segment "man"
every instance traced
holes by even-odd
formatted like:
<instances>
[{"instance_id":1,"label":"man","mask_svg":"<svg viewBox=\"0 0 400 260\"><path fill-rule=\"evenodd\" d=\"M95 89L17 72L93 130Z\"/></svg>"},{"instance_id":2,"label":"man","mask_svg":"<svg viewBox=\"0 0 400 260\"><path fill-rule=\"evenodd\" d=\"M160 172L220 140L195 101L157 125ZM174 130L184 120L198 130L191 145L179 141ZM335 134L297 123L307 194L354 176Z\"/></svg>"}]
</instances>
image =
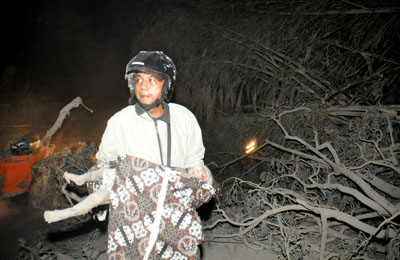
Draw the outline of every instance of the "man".
<instances>
[{"instance_id":1,"label":"man","mask_svg":"<svg viewBox=\"0 0 400 260\"><path fill-rule=\"evenodd\" d=\"M163 165L184 168L200 165L203 165L204 149L201 130L194 115L187 109L179 104L167 103L170 99L176 82L176 67L170 58L160 51L148 52L142 51L127 64L125 76L131 92L130 105L117 113L109 120L96 156L100 161L107 162L116 160L118 156L126 154L145 159L151 162Z\"/></svg>"},{"instance_id":2,"label":"man","mask_svg":"<svg viewBox=\"0 0 400 260\"><path fill-rule=\"evenodd\" d=\"M183 106L169 102L176 82L176 68L171 59L161 51L141 51L127 65L125 74L131 94L129 106L116 113L108 122L97 155L100 163L116 162L116 174L110 193L110 208L108 248L109 259L174 259L191 260L200 258L197 246L203 239L200 220L195 211L196 207L209 200L214 192L211 173L203 163L204 149L201 130L194 115ZM103 178L103 184L109 182L109 178Z\"/></svg>"}]
</instances>

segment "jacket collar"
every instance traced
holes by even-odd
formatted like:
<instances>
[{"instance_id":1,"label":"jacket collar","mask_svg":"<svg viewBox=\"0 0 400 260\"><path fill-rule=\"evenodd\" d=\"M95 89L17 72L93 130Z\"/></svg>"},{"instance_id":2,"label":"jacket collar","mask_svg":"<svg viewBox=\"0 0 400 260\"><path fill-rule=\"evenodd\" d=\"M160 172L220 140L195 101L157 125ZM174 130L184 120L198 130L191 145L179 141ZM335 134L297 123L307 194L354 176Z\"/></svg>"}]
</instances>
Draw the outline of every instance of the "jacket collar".
<instances>
[{"instance_id":1,"label":"jacket collar","mask_svg":"<svg viewBox=\"0 0 400 260\"><path fill-rule=\"evenodd\" d=\"M146 112L137 102L135 105L135 110L137 114L138 115L143 117L146 113L148 116L148 117L153 119L154 120L159 120L163 121L168 124L170 124L170 112L168 104L165 102L163 102L162 105L164 109L164 113L158 118L153 118L147 113Z\"/></svg>"}]
</instances>

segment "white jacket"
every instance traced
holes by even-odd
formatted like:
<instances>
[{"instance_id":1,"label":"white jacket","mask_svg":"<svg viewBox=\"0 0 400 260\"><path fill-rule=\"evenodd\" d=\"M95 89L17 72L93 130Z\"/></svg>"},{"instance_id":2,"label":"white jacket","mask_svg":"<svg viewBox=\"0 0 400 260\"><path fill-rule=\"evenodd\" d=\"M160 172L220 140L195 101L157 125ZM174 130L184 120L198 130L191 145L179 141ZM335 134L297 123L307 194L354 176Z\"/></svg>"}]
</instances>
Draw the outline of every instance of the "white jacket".
<instances>
[{"instance_id":1,"label":"white jacket","mask_svg":"<svg viewBox=\"0 0 400 260\"><path fill-rule=\"evenodd\" d=\"M119 155L128 155L144 159L157 164L167 164L167 127L166 118L170 117L171 131L171 167L187 168L204 164L203 159L205 149L203 143L201 130L195 117L188 109L180 105L174 103L170 103L165 108L163 116L156 120L150 117L138 104L129 106L114 114L108 121L106 129L103 135L99 150L96 155L99 160L106 162L117 160ZM161 161L159 145L157 137L156 124L160 138L163 160Z\"/></svg>"}]
</instances>

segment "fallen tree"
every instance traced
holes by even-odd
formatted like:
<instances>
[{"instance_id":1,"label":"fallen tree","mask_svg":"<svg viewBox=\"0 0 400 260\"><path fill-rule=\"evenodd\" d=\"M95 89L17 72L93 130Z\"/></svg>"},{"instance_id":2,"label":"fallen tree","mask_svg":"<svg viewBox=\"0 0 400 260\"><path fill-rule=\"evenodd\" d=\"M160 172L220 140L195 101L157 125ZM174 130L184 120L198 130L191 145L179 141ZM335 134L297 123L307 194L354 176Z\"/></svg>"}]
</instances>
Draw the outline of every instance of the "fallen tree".
<instances>
[{"instance_id":1,"label":"fallen tree","mask_svg":"<svg viewBox=\"0 0 400 260\"><path fill-rule=\"evenodd\" d=\"M252 113L251 120L261 119L266 130L258 137L260 145L252 154L242 156L241 159L250 161L248 168L252 169L251 175L245 178L231 177L222 181L217 198L217 206L206 229L211 231L209 239L226 238L233 238L241 240L254 249L274 248L279 251L288 259L307 259L311 258L327 259L352 258L374 259L380 254L389 254L393 248L385 248L386 244L399 239L399 227L394 221L400 214L400 205L397 196L400 169L398 159L400 155L398 129L393 130L393 125L400 119L384 107L333 108L317 111L313 108L300 107L288 110L271 108L260 113ZM215 168L213 172L220 170L217 174L223 174L230 169L224 164Z\"/></svg>"},{"instance_id":2,"label":"fallen tree","mask_svg":"<svg viewBox=\"0 0 400 260\"><path fill-rule=\"evenodd\" d=\"M72 109L78 107L81 105L90 112L93 113L93 110L88 108L83 104L82 99L78 96L73 100L62 108L59 113L59 115L57 119L51 128L46 132L45 136L41 139L41 143L45 145L49 144L51 141L52 136L60 129L64 121L69 114Z\"/></svg>"}]
</instances>

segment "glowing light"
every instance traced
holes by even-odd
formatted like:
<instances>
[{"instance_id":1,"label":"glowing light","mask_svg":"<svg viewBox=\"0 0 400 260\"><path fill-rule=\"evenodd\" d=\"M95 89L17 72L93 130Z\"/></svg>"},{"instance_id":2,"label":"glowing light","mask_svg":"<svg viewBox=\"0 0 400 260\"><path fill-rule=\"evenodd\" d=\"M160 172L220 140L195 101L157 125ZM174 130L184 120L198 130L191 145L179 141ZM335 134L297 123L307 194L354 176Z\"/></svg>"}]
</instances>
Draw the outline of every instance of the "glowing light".
<instances>
[{"instance_id":1,"label":"glowing light","mask_svg":"<svg viewBox=\"0 0 400 260\"><path fill-rule=\"evenodd\" d=\"M245 153L248 154L255 150L257 147L256 141L255 140L251 140L245 147Z\"/></svg>"},{"instance_id":2,"label":"glowing light","mask_svg":"<svg viewBox=\"0 0 400 260\"><path fill-rule=\"evenodd\" d=\"M30 149L36 149L40 147L41 146L41 142L42 141L38 140L37 141L30 143Z\"/></svg>"}]
</instances>

